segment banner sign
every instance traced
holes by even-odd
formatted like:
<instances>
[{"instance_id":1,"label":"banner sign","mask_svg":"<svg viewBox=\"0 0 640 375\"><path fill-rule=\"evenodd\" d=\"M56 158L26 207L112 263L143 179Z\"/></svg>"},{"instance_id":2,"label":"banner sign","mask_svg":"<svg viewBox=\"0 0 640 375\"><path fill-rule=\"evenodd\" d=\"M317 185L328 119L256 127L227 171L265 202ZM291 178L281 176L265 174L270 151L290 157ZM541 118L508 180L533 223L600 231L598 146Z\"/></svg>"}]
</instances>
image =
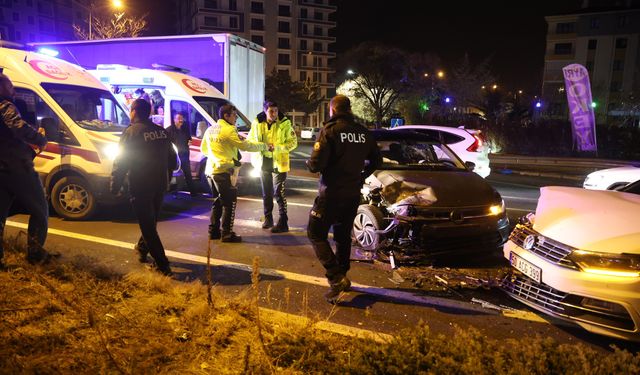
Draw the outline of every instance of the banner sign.
<instances>
[{"instance_id":1,"label":"banner sign","mask_svg":"<svg viewBox=\"0 0 640 375\"><path fill-rule=\"evenodd\" d=\"M573 135L574 145L579 151L597 151L595 128L595 118L592 106L592 97L589 78L587 69L583 66L579 64L571 64L563 68L563 73L564 77Z\"/></svg>"}]
</instances>

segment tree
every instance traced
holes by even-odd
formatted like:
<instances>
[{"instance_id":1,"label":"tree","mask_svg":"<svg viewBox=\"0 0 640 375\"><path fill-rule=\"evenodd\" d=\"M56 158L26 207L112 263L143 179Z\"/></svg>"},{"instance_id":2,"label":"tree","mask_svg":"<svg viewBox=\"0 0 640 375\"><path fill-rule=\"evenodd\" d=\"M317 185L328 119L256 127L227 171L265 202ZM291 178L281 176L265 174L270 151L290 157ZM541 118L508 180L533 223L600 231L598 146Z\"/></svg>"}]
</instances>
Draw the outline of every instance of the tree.
<instances>
[{"instance_id":1,"label":"tree","mask_svg":"<svg viewBox=\"0 0 640 375\"><path fill-rule=\"evenodd\" d=\"M483 86L489 87L495 80L489 69L489 58L477 64L472 66L466 53L463 58L454 66L447 81L447 89L449 93L454 99L456 106L464 112L471 107L475 107L486 111L487 107L486 98L481 88Z\"/></svg>"},{"instance_id":2,"label":"tree","mask_svg":"<svg viewBox=\"0 0 640 375\"><path fill-rule=\"evenodd\" d=\"M356 77L351 80L354 85L352 91L355 98L363 98L367 101L374 113L375 122L378 127L382 125L383 120L389 117L395 110L394 106L400 97L408 88L408 66L405 52L399 49L371 42L365 42L344 54L339 64L344 71L348 68L354 70Z\"/></svg>"},{"instance_id":3,"label":"tree","mask_svg":"<svg viewBox=\"0 0 640 375\"><path fill-rule=\"evenodd\" d=\"M339 94L344 95L350 98L352 114L360 119L368 123L376 122L376 114L369 102L366 98L357 94L355 89L356 85L355 80L361 80L360 76L354 79L345 81L336 89L336 93Z\"/></svg>"},{"instance_id":4,"label":"tree","mask_svg":"<svg viewBox=\"0 0 640 375\"><path fill-rule=\"evenodd\" d=\"M292 110L300 111L307 114L315 111L322 100L320 96L320 91L319 84L308 79L303 82L293 82L288 72L278 71L274 68L270 74L266 77L265 86L265 94L267 99L278 103L279 110L283 112L288 112Z\"/></svg>"},{"instance_id":5,"label":"tree","mask_svg":"<svg viewBox=\"0 0 640 375\"><path fill-rule=\"evenodd\" d=\"M119 13L114 13L112 18L92 15L91 38L89 34L88 30L78 25L73 24L74 33L77 39L89 40L90 39L105 39L129 37L136 37L141 35L147 28L146 14L141 17L125 16L124 12Z\"/></svg>"}]
</instances>

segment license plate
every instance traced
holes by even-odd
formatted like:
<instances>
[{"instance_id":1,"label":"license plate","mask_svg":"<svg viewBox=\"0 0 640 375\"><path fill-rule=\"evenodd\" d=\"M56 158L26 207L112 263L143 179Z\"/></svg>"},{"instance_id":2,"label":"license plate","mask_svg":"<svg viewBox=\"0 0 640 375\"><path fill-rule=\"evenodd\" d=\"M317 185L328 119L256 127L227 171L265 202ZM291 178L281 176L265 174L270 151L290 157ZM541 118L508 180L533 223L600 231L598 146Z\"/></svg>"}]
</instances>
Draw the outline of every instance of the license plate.
<instances>
[{"instance_id":1,"label":"license plate","mask_svg":"<svg viewBox=\"0 0 640 375\"><path fill-rule=\"evenodd\" d=\"M510 262L513 267L527 276L539 283L541 282L541 269L538 267L525 260L516 254L512 252L510 254Z\"/></svg>"}]
</instances>

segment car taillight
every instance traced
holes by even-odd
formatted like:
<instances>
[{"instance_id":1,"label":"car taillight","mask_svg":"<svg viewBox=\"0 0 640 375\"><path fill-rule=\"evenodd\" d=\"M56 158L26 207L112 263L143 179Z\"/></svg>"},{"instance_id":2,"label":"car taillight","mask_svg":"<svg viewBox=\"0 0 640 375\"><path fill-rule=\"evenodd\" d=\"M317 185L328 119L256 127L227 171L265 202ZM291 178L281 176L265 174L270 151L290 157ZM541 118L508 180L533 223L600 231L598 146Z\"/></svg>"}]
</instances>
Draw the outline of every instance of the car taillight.
<instances>
[{"instance_id":1,"label":"car taillight","mask_svg":"<svg viewBox=\"0 0 640 375\"><path fill-rule=\"evenodd\" d=\"M473 135L474 139L474 143L471 144L467 149L467 151L472 152L478 152L479 150L479 148L481 148L483 144L483 140L477 135Z\"/></svg>"}]
</instances>

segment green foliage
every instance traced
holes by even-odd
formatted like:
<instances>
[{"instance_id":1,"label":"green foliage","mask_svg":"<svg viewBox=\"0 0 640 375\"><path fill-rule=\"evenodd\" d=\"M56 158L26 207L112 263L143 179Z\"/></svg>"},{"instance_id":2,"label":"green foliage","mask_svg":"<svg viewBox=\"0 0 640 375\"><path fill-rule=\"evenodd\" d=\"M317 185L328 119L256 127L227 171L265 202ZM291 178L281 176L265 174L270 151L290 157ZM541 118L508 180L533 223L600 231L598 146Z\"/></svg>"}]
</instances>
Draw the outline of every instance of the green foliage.
<instances>
[{"instance_id":1,"label":"green foliage","mask_svg":"<svg viewBox=\"0 0 640 375\"><path fill-rule=\"evenodd\" d=\"M322 100L318 83L308 79L303 82L294 82L288 73L282 71L278 71L274 68L270 74L266 77L265 88L265 93L266 99L274 101L278 103L280 112L288 112L294 110L309 113L314 112Z\"/></svg>"},{"instance_id":2,"label":"green foliage","mask_svg":"<svg viewBox=\"0 0 640 375\"><path fill-rule=\"evenodd\" d=\"M365 42L344 54L339 65L348 66L355 71L356 77L350 81L354 83L353 93L356 98L362 98L366 100L374 113L376 123L379 127L395 110L396 103L402 94L409 89L408 80L409 69L405 52L397 48L370 42Z\"/></svg>"}]
</instances>

